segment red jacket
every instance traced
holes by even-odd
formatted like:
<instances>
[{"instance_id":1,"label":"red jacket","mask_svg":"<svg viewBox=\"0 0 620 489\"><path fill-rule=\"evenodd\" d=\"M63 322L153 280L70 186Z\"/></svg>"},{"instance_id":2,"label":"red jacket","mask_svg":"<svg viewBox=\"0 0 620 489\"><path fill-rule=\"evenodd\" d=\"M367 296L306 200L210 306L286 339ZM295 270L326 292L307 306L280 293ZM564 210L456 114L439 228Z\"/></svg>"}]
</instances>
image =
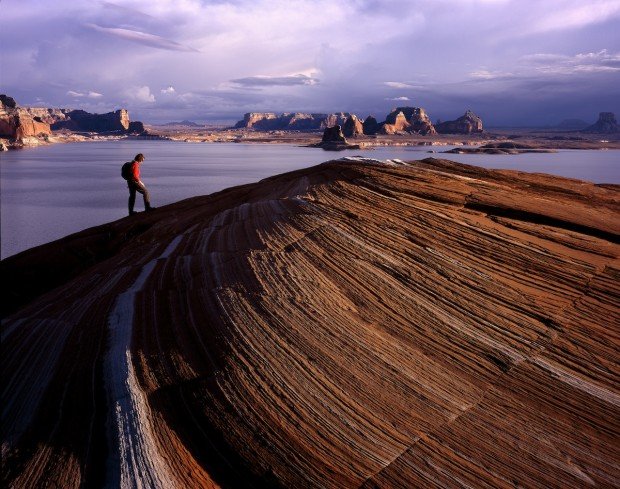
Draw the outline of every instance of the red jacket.
<instances>
[{"instance_id":1,"label":"red jacket","mask_svg":"<svg viewBox=\"0 0 620 489\"><path fill-rule=\"evenodd\" d=\"M133 161L132 170L133 179L136 183L140 181L140 163Z\"/></svg>"}]
</instances>

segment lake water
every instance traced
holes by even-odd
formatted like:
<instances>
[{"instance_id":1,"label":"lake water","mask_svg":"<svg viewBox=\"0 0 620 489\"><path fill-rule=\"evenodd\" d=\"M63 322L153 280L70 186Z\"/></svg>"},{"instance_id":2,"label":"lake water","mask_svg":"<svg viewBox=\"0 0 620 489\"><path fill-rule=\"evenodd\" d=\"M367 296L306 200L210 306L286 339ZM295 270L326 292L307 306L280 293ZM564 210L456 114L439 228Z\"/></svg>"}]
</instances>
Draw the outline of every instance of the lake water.
<instances>
[{"instance_id":1,"label":"lake water","mask_svg":"<svg viewBox=\"0 0 620 489\"><path fill-rule=\"evenodd\" d=\"M193 196L210 194L228 187L257 181L269 176L314 165L336 157L359 155L380 159L396 158L410 160L433 156L490 168L501 168L554 174L602 183L620 183L620 151L569 150L546 154L496 155L456 155L428 154L428 150L443 151L452 147L384 147L369 151L351 150L335 153L318 149L276 144L200 143L126 140L61 144L0 153L1 251L2 258L84 229L124 217L127 213L127 188L120 176L120 166L139 152L145 153L146 160L142 166L142 179L149 189L153 206L160 206ZM137 195L136 210L143 210L142 198Z\"/></svg>"}]
</instances>

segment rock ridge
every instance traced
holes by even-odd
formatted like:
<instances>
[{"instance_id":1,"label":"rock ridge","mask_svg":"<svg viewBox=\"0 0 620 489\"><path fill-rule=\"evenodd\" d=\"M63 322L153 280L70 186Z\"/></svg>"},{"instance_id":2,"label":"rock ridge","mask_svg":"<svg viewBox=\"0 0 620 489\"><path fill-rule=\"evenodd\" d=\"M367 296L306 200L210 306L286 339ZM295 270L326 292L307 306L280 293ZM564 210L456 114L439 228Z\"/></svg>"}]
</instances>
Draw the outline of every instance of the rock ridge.
<instances>
[{"instance_id":1,"label":"rock ridge","mask_svg":"<svg viewBox=\"0 0 620 489\"><path fill-rule=\"evenodd\" d=\"M3 482L12 487L105 485L132 472L135 482L170 487L493 487L500 486L551 487L614 486L620 474L616 465L620 412L618 345L620 278L620 189L546 175L484 169L433 158L408 162L347 158L183 201L79 233L0 261L0 273L12 277L12 288L3 298L1 357L5 407L2 414ZM146 469L133 471L122 451L138 447ZM119 431L105 420L116 413L134 421L131 429ZM121 461L114 474L105 474L107 458Z\"/></svg>"}]
</instances>

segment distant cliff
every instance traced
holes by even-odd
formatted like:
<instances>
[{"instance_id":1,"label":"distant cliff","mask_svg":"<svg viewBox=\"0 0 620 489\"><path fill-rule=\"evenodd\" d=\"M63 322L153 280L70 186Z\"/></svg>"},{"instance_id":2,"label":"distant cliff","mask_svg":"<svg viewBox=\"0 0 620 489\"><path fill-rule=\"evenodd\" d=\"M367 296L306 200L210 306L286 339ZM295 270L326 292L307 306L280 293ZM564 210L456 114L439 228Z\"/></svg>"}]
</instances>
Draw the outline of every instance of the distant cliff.
<instances>
[{"instance_id":1,"label":"distant cliff","mask_svg":"<svg viewBox=\"0 0 620 489\"><path fill-rule=\"evenodd\" d=\"M66 113L66 119L57 121L51 125L53 130L68 129L74 131L101 132L125 132L129 131L130 122L128 112L125 108L116 111L103 114L95 114L80 110L74 110Z\"/></svg>"},{"instance_id":2,"label":"distant cliff","mask_svg":"<svg viewBox=\"0 0 620 489\"><path fill-rule=\"evenodd\" d=\"M471 111L467 110L464 115L455 120L442 122L435 125L436 131L441 134L464 134L479 133L483 132L483 124L481 118Z\"/></svg>"},{"instance_id":3,"label":"distant cliff","mask_svg":"<svg viewBox=\"0 0 620 489\"><path fill-rule=\"evenodd\" d=\"M610 112L600 112L597 122L587 127L581 131L585 133L604 134L612 134L620 132L620 126L619 126L614 113Z\"/></svg>"},{"instance_id":4,"label":"distant cliff","mask_svg":"<svg viewBox=\"0 0 620 489\"><path fill-rule=\"evenodd\" d=\"M235 128L251 128L259 130L298 130L302 131L317 130L321 130L338 124L343 126L350 114L346 113L323 114L321 113L286 113L278 114L271 112L263 113L246 113L243 119L236 123Z\"/></svg>"},{"instance_id":5,"label":"distant cliff","mask_svg":"<svg viewBox=\"0 0 620 489\"><path fill-rule=\"evenodd\" d=\"M346 137L353 137L361 135L411 133L423 135L431 135L439 133L467 134L482 132L482 119L469 110L461 117L453 121L441 123L441 130L435 128L424 108L406 106L393 108L383 122L378 122L374 116L368 116L364 121L354 114L343 112L329 114L315 113L286 113L278 114L271 112L258 112L246 113L243 119L236 123L235 128L241 128L261 130L294 130L305 131L320 130L337 125L341 126Z\"/></svg>"},{"instance_id":6,"label":"distant cliff","mask_svg":"<svg viewBox=\"0 0 620 489\"><path fill-rule=\"evenodd\" d=\"M0 138L7 139L7 144L1 142L0 150L8 147L39 144L41 142L47 141L51 133L50 124L39 115L34 115L27 109L20 108L12 97L2 94L0 97Z\"/></svg>"},{"instance_id":7,"label":"distant cliff","mask_svg":"<svg viewBox=\"0 0 620 489\"><path fill-rule=\"evenodd\" d=\"M28 146L49 142L54 131L63 130L104 134L143 134L145 130L143 123L138 121L130 121L128 111L123 109L103 114L94 114L81 110L45 108L20 107L12 97L2 94L0 98L0 138L5 140L0 148Z\"/></svg>"}]
</instances>

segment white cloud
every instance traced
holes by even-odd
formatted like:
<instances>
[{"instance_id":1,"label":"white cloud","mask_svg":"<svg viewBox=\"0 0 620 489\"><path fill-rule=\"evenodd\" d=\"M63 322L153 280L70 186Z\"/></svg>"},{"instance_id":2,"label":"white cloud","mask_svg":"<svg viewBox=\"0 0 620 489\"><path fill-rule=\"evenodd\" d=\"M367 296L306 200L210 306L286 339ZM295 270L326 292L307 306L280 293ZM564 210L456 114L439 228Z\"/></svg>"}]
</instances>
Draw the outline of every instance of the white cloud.
<instances>
[{"instance_id":1,"label":"white cloud","mask_svg":"<svg viewBox=\"0 0 620 489\"><path fill-rule=\"evenodd\" d=\"M596 52L584 53L580 53L573 55L569 55L550 53L537 53L520 57L523 64L536 72L554 75L566 75L583 73L620 72L620 53L611 54L605 49Z\"/></svg>"},{"instance_id":2,"label":"white cloud","mask_svg":"<svg viewBox=\"0 0 620 489\"><path fill-rule=\"evenodd\" d=\"M260 75L247 77L231 80L231 82L237 85L247 87L285 86L314 85L318 84L319 80L303 74L294 74L296 75L278 76L268 76Z\"/></svg>"},{"instance_id":3,"label":"white cloud","mask_svg":"<svg viewBox=\"0 0 620 489\"><path fill-rule=\"evenodd\" d=\"M400 97L386 98L385 99L385 100L394 101L408 101L412 100L408 97L404 96L398 96Z\"/></svg>"},{"instance_id":4,"label":"white cloud","mask_svg":"<svg viewBox=\"0 0 620 489\"><path fill-rule=\"evenodd\" d=\"M175 88L172 86L168 86L167 88L159 90L163 94L172 94L176 92Z\"/></svg>"},{"instance_id":5,"label":"white cloud","mask_svg":"<svg viewBox=\"0 0 620 489\"><path fill-rule=\"evenodd\" d=\"M129 89L125 91L125 95L137 102L150 103L155 103L155 96L151 92L149 86L143 86L141 87L134 87Z\"/></svg>"},{"instance_id":6,"label":"white cloud","mask_svg":"<svg viewBox=\"0 0 620 489\"><path fill-rule=\"evenodd\" d=\"M391 81L386 81L388 82L383 82L384 85L389 87L392 88L402 89L411 88L417 88L417 87L408 83Z\"/></svg>"},{"instance_id":7,"label":"white cloud","mask_svg":"<svg viewBox=\"0 0 620 489\"><path fill-rule=\"evenodd\" d=\"M506 79L515 77L514 73L509 72L497 71L492 71L484 69L482 69L469 73L469 74L473 79L489 80Z\"/></svg>"},{"instance_id":8,"label":"white cloud","mask_svg":"<svg viewBox=\"0 0 620 489\"><path fill-rule=\"evenodd\" d=\"M75 98L81 98L85 97L88 98L95 99L103 97L103 94L97 92L91 91L86 92L88 93L79 92L72 90L70 90L65 93L68 95Z\"/></svg>"},{"instance_id":9,"label":"white cloud","mask_svg":"<svg viewBox=\"0 0 620 489\"><path fill-rule=\"evenodd\" d=\"M544 32L556 30L563 30L583 27L591 24L600 23L608 20L620 16L620 3L616 0L590 0L586 2L564 1L538 18L531 26L531 31L536 32Z\"/></svg>"},{"instance_id":10,"label":"white cloud","mask_svg":"<svg viewBox=\"0 0 620 489\"><path fill-rule=\"evenodd\" d=\"M90 23L86 23L85 26L89 27L96 31L137 43L156 48L165 50L191 52L198 52L198 49L183 45L174 41L155 35L144 32L117 27L104 27Z\"/></svg>"}]
</instances>

